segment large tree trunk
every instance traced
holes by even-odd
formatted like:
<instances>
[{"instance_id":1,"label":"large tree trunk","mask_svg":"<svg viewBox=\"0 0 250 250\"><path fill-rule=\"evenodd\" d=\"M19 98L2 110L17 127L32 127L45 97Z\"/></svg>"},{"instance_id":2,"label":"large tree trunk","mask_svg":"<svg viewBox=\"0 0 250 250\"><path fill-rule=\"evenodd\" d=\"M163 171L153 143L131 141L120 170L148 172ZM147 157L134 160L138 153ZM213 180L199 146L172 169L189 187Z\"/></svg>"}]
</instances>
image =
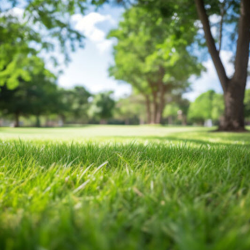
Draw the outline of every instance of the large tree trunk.
<instances>
[{"instance_id":1,"label":"large tree trunk","mask_svg":"<svg viewBox=\"0 0 250 250\"><path fill-rule=\"evenodd\" d=\"M14 127L19 127L20 126L19 121L19 116L20 116L19 112L16 112L15 114L15 118Z\"/></svg>"},{"instance_id":2,"label":"large tree trunk","mask_svg":"<svg viewBox=\"0 0 250 250\"><path fill-rule=\"evenodd\" d=\"M250 0L241 0L240 7L240 15L238 29L238 34L237 47L235 59L235 72L232 78L230 80L227 76L218 51L216 47L215 42L212 35L209 21L204 4L204 0L195 0L198 14L203 26L205 37L209 52L211 56L224 92L225 110L224 118L221 123L219 127L219 131L229 131L236 132L245 130L244 125L244 108L243 103L244 99L244 95L247 77L247 70L249 57L250 25Z\"/></svg>"},{"instance_id":3,"label":"large tree trunk","mask_svg":"<svg viewBox=\"0 0 250 250\"><path fill-rule=\"evenodd\" d=\"M243 83L237 82L233 82L234 80L233 79L229 82L228 87L224 93L224 97L225 109L224 116L220 123L218 131L233 131L237 132L246 131L245 129L244 122L244 99L245 85L243 81Z\"/></svg>"}]
</instances>

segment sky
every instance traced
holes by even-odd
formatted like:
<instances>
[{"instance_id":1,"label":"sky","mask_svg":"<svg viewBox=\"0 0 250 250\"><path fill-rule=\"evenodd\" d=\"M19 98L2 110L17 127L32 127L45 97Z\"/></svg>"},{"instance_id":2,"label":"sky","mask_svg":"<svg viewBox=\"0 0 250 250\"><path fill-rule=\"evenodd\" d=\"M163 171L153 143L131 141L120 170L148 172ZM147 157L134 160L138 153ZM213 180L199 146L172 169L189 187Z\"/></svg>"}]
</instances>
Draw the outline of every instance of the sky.
<instances>
[{"instance_id":1,"label":"sky","mask_svg":"<svg viewBox=\"0 0 250 250\"><path fill-rule=\"evenodd\" d=\"M118 98L130 94L132 90L130 84L122 83L108 76L108 68L113 64L112 47L115 41L107 40L106 36L109 30L116 28L122 16L123 10L121 7L117 7L106 5L97 12L93 9L88 11L84 16L79 14L74 15L72 19L77 30L81 32L86 36L85 47L82 49L78 49L77 52L71 54L71 63L66 67L64 67L64 74L59 77L58 84L63 87L70 88L76 85L82 85L93 93L97 93L101 91L109 90L113 90L116 98ZM191 86L191 91L183 95L183 96L193 102L197 96L213 88L216 92L223 93L214 67L211 58L210 58L202 64L207 68L206 72L203 72L199 78L193 77L190 78ZM233 54L229 51L222 50L220 53L224 65L229 76L233 74L233 66L228 62ZM209 20L213 22L218 21L216 16L214 16Z\"/></svg>"},{"instance_id":2,"label":"sky","mask_svg":"<svg viewBox=\"0 0 250 250\"><path fill-rule=\"evenodd\" d=\"M75 29L84 34L86 38L84 48L78 48L76 52L70 54L71 61L67 66L63 65L63 74L59 76L58 85L65 88L71 88L77 85L83 86L93 93L97 93L103 91L110 90L114 91L114 95L116 99L130 94L132 90L130 85L116 80L109 76L108 69L113 63L112 47L116 41L106 39L108 32L112 29L117 28L120 20L121 20L124 9L122 7L105 5L97 11L92 6L84 15L78 14L73 15L72 20ZM222 89L220 84L214 67L211 59L209 55L207 61L202 62L206 69L206 72L203 72L199 78L192 77L188 80L191 82L191 91L184 93L183 96L193 102L197 96L206 91L212 89L222 94ZM219 53L228 75L229 77L234 73L233 65L228 62L232 56L232 52L223 50ZM218 16L214 15L210 17L210 22L214 23L218 21ZM16 14L22 16L23 10L21 9L15 8ZM55 71L52 65L48 64L47 66L50 70ZM250 88L250 81L248 81L247 87ZM212 33L216 33L213 26ZM200 32L202 33L202 28Z\"/></svg>"},{"instance_id":3,"label":"sky","mask_svg":"<svg viewBox=\"0 0 250 250\"><path fill-rule=\"evenodd\" d=\"M131 94L131 87L129 84L121 83L109 76L108 69L113 64L112 48L114 41L106 39L106 36L111 29L117 28L120 19L123 11L123 8L111 6L106 5L96 12L94 10L90 10L84 15L77 14L72 17L72 19L76 29L84 34L86 38L84 48L79 48L75 53L71 53L71 62L63 68L64 73L59 77L58 82L59 86L66 88L70 88L76 85L82 85L87 88L90 92L95 93L108 90L113 90L116 98Z\"/></svg>"}]
</instances>

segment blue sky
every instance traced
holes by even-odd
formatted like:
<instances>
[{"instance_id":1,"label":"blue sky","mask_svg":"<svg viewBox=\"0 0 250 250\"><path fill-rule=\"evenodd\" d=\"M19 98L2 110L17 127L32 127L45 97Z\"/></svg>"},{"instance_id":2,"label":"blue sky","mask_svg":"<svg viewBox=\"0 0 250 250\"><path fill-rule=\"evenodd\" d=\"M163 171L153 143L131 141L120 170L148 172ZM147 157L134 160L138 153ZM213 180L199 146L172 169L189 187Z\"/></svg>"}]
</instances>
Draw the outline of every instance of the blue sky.
<instances>
[{"instance_id":1,"label":"blue sky","mask_svg":"<svg viewBox=\"0 0 250 250\"><path fill-rule=\"evenodd\" d=\"M101 91L109 90L113 90L116 98L118 98L131 93L131 86L128 84L122 83L108 76L108 67L113 64L112 47L115 41L107 40L106 37L107 33L118 26L119 21L124 10L120 7L116 6L105 5L96 12L92 6L84 15L76 14L72 17L72 21L76 29L81 32L86 36L84 48L80 48L75 52L71 54L71 61L67 66L63 66L63 73L58 80L58 85L67 88L71 88L76 85L81 85L85 87L93 93L97 93ZM212 61L208 55L208 60L202 63L206 67L207 71L202 73L200 78L191 77L190 79L192 91L184 94L185 97L192 101L200 94L210 89L213 89L217 92L222 92L222 90L215 70ZM220 54L229 77L233 74L234 70L229 61L232 56L232 52L224 50L222 50ZM17 8L13 8L16 15L22 16L23 9ZM218 16L214 15L210 17L210 22L215 23L219 21ZM53 71L54 69L52 65L48 64L47 67ZM211 28L214 35L216 31L215 27ZM248 81L248 89L250 86L250 81ZM60 54L56 55L60 58ZM202 33L202 28L200 32Z\"/></svg>"},{"instance_id":2,"label":"blue sky","mask_svg":"<svg viewBox=\"0 0 250 250\"><path fill-rule=\"evenodd\" d=\"M83 85L90 91L94 93L106 90L113 90L117 98L131 93L131 86L128 84L121 83L108 76L108 67L113 63L112 48L114 41L108 40L106 38L108 31L117 27L123 11L122 8L113 6L111 7L106 5L96 12L94 10L90 10L83 16L78 14L74 15L72 19L75 25L75 28L80 31L86 36L84 49L78 49L75 53L71 53L71 61L67 67L64 67L64 73L59 77L58 84L63 87L70 88L76 85Z\"/></svg>"},{"instance_id":3,"label":"blue sky","mask_svg":"<svg viewBox=\"0 0 250 250\"><path fill-rule=\"evenodd\" d=\"M72 17L76 29L82 32L86 35L85 47L82 49L78 49L77 52L71 54L71 63L66 67L64 67L64 73L58 80L59 85L66 88L70 88L76 85L83 85L90 91L94 93L106 90L113 90L117 99L118 98L125 95L131 93L131 88L129 84L120 83L120 82L108 76L108 67L113 63L112 48L113 42L105 38L109 30L117 27L123 11L121 7L117 7L106 5L97 11L96 13L94 9L90 9L84 16L78 14ZM192 91L184 94L185 97L192 101L200 94L210 89L213 89L218 92L222 92L222 90L217 75L210 57L208 60L202 63L208 70L202 74L200 78L191 77L190 80L192 84ZM221 50L221 57L229 76L233 74L233 67L229 62L232 55L230 51ZM217 17L213 16L209 21L216 22Z\"/></svg>"}]
</instances>

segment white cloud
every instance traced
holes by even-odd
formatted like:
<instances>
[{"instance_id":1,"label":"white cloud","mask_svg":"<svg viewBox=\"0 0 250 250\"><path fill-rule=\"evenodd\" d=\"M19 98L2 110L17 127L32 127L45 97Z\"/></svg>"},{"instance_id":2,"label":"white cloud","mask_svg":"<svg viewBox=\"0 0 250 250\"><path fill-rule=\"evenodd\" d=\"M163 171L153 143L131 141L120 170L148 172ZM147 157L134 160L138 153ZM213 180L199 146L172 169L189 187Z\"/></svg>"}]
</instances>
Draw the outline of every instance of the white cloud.
<instances>
[{"instance_id":1,"label":"white cloud","mask_svg":"<svg viewBox=\"0 0 250 250\"><path fill-rule=\"evenodd\" d=\"M102 15L98 13L94 12L92 12L85 16L80 15L82 14L77 14L73 15L72 20L75 24L75 29L81 32L83 32L86 37L91 41L95 43L100 52L103 52L108 50L112 45L113 44L111 40L108 40L105 38L106 36L105 32L96 26L96 24L101 23L105 21L108 21L112 26L115 22L114 19L109 15Z\"/></svg>"},{"instance_id":2,"label":"white cloud","mask_svg":"<svg viewBox=\"0 0 250 250\"><path fill-rule=\"evenodd\" d=\"M96 45L100 52L108 51L112 46L113 45L113 41L112 40L108 40L106 39L104 40Z\"/></svg>"},{"instance_id":3,"label":"white cloud","mask_svg":"<svg viewBox=\"0 0 250 250\"><path fill-rule=\"evenodd\" d=\"M221 19L221 16L214 14L210 16L209 15L209 20L212 27L211 28L211 32L214 38L215 37L216 37L218 33L218 28L214 25L219 23ZM203 26L200 20L196 20L198 21L195 21L194 25L198 28L199 28L198 33L204 35Z\"/></svg>"},{"instance_id":4,"label":"white cloud","mask_svg":"<svg viewBox=\"0 0 250 250\"><path fill-rule=\"evenodd\" d=\"M209 20L212 24L216 24L217 23L221 20L221 16L214 14L210 16L209 15Z\"/></svg>"},{"instance_id":5,"label":"white cloud","mask_svg":"<svg viewBox=\"0 0 250 250\"><path fill-rule=\"evenodd\" d=\"M0 12L0 17L2 16L9 17L7 16L12 16L18 18L18 19L20 22L24 21L24 9L16 7L12 8L5 12L1 13Z\"/></svg>"}]
</instances>

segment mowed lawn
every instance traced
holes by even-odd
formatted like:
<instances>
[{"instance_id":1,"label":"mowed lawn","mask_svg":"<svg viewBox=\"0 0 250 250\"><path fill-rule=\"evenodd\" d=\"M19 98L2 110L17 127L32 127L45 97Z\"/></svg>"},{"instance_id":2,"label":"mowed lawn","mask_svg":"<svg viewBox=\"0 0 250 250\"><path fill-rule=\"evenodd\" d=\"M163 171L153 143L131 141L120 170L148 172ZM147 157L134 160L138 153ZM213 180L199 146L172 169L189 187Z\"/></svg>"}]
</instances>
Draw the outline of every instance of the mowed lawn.
<instances>
[{"instance_id":1,"label":"mowed lawn","mask_svg":"<svg viewBox=\"0 0 250 250\"><path fill-rule=\"evenodd\" d=\"M0 249L45 250L89 250L109 249L126 250L132 249L173 250L241 250L250 250L250 133L215 133L206 128L196 127L127 126L126 126L87 126L72 128L0 128Z\"/></svg>"}]
</instances>

